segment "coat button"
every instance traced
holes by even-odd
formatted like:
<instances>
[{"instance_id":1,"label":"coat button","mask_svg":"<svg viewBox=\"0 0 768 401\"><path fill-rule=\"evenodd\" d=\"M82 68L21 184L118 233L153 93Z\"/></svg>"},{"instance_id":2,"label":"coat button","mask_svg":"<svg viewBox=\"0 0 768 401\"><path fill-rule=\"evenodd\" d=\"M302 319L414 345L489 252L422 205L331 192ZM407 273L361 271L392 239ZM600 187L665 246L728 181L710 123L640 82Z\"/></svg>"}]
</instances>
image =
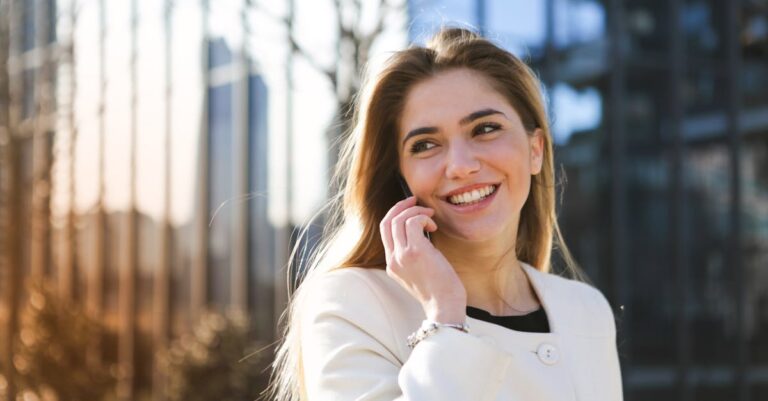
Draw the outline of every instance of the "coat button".
<instances>
[{"instance_id":1,"label":"coat button","mask_svg":"<svg viewBox=\"0 0 768 401\"><path fill-rule=\"evenodd\" d=\"M559 359L559 353L557 347L551 344L547 343L543 343L538 347L537 354L539 358L544 364L551 365L555 364Z\"/></svg>"}]
</instances>

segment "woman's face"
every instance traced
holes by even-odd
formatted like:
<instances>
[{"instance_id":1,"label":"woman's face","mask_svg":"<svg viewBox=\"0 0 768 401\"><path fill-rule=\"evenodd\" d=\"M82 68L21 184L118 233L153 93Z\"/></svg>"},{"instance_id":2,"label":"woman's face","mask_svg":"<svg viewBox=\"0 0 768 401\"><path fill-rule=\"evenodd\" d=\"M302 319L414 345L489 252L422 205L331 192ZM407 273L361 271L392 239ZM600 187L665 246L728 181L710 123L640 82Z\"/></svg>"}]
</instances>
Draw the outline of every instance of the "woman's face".
<instances>
[{"instance_id":1,"label":"woman's face","mask_svg":"<svg viewBox=\"0 0 768 401\"><path fill-rule=\"evenodd\" d=\"M518 114L502 95L495 90L482 74L468 69L457 69L443 72L415 85L407 95L398 134L399 167L407 183L421 205L433 208L438 229L435 235L444 235L469 241L481 241L493 238L515 238L521 210L529 194L531 175L538 174L541 168L543 148L543 133L538 128L532 136L526 132Z\"/></svg>"}]
</instances>

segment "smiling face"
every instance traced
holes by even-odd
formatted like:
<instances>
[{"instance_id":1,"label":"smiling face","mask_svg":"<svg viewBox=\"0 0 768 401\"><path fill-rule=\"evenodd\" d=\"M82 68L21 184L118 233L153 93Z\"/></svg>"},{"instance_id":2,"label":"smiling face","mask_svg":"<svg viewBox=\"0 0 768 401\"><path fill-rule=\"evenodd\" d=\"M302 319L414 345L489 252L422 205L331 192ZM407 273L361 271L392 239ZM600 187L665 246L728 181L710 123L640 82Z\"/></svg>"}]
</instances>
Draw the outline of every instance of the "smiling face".
<instances>
[{"instance_id":1,"label":"smiling face","mask_svg":"<svg viewBox=\"0 0 768 401\"><path fill-rule=\"evenodd\" d=\"M468 241L482 241L494 238L515 238L521 210L530 192L531 175L540 173L542 162L543 137L540 128L529 134L525 129L517 112L483 75L468 69L456 69L442 72L414 86L408 93L399 125L398 140L399 167L409 187L421 205L436 209L434 218L438 226L435 236L447 236Z\"/></svg>"}]
</instances>

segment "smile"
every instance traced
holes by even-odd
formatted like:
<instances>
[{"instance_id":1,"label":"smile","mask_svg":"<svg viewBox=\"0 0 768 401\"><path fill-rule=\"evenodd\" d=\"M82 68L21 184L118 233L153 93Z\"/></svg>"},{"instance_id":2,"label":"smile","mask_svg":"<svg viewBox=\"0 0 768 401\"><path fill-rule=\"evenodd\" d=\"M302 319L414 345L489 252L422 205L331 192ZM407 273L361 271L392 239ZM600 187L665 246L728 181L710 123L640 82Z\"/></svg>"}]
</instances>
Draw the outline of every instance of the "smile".
<instances>
[{"instance_id":1,"label":"smile","mask_svg":"<svg viewBox=\"0 0 768 401\"><path fill-rule=\"evenodd\" d=\"M454 205L461 206L471 205L480 202L495 193L499 185L488 185L488 186L476 189L459 194L454 195L447 198L448 202Z\"/></svg>"}]
</instances>

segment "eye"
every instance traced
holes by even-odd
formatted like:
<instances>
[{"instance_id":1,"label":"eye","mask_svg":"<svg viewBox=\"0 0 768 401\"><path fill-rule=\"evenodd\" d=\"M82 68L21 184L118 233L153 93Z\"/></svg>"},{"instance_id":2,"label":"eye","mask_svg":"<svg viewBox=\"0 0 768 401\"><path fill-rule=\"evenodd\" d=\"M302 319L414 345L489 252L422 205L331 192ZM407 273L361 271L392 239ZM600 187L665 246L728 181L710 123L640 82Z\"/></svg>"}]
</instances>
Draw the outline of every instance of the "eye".
<instances>
[{"instance_id":1,"label":"eye","mask_svg":"<svg viewBox=\"0 0 768 401\"><path fill-rule=\"evenodd\" d=\"M410 151L413 155L414 154L429 150L436 146L434 143L427 141L418 141L411 146Z\"/></svg>"},{"instance_id":2,"label":"eye","mask_svg":"<svg viewBox=\"0 0 768 401\"><path fill-rule=\"evenodd\" d=\"M494 123L484 123L477 126L474 131L475 134L488 134L493 132L501 128L500 124Z\"/></svg>"}]
</instances>

